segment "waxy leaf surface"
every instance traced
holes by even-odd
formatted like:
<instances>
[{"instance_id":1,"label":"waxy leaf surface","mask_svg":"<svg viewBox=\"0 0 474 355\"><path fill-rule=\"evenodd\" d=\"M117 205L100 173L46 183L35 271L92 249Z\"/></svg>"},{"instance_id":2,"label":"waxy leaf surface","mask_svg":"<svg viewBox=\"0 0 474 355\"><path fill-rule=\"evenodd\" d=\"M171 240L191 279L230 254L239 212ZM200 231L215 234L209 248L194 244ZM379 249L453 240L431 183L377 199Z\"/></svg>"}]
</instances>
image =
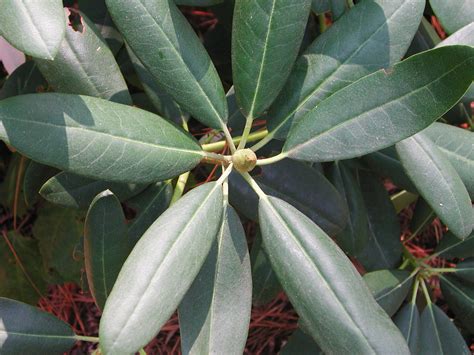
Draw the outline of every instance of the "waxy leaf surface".
<instances>
[{"instance_id":1,"label":"waxy leaf surface","mask_svg":"<svg viewBox=\"0 0 474 355\"><path fill-rule=\"evenodd\" d=\"M149 342L159 331L176 309L202 267L219 230L223 207L222 185L214 182L202 185L188 193L158 218L137 243L123 266L112 291L107 300L100 324L100 345L104 354L118 355L135 353Z\"/></svg>"},{"instance_id":2,"label":"waxy leaf surface","mask_svg":"<svg viewBox=\"0 0 474 355\"><path fill-rule=\"evenodd\" d=\"M447 111L461 98L468 88L474 76L474 48L466 46L447 46L422 53L411 57L387 70L382 70L367 76L337 92L310 111L292 128L283 150L286 156L296 159L316 162L351 158L382 149L411 136L429 125Z\"/></svg>"},{"instance_id":3,"label":"waxy leaf surface","mask_svg":"<svg viewBox=\"0 0 474 355\"><path fill-rule=\"evenodd\" d=\"M0 101L0 139L4 140L23 154L36 161L91 178L122 182L144 183L168 179L193 168L203 157L199 146L191 136L165 120L154 114L135 108L91 97L65 94L35 94L15 97Z\"/></svg>"},{"instance_id":4,"label":"waxy leaf surface","mask_svg":"<svg viewBox=\"0 0 474 355\"><path fill-rule=\"evenodd\" d=\"M300 316L304 318L305 328L325 353L386 353L409 354L408 347L402 335L387 315L376 302L359 274L350 261L331 239L308 218L292 206L277 198L267 196L259 200L259 218L266 251L276 273L292 304Z\"/></svg>"}]
</instances>

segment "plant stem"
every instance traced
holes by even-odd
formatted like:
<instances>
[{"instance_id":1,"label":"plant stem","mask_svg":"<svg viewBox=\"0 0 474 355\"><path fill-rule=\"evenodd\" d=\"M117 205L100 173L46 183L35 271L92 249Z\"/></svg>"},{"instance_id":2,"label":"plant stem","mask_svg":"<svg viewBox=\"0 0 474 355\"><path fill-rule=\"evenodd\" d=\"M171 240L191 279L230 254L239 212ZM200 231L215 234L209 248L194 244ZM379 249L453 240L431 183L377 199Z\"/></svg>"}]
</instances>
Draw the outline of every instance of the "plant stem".
<instances>
[{"instance_id":1,"label":"plant stem","mask_svg":"<svg viewBox=\"0 0 474 355\"><path fill-rule=\"evenodd\" d=\"M227 156L210 152L204 152L202 161L201 162L213 164L222 164L226 165L230 163L231 161L231 156Z\"/></svg>"},{"instance_id":2,"label":"plant stem","mask_svg":"<svg viewBox=\"0 0 474 355\"><path fill-rule=\"evenodd\" d=\"M257 160L256 165L259 166L267 165L276 163L277 162L286 158L288 156L284 153L281 153L277 155L269 158L261 159Z\"/></svg>"},{"instance_id":3,"label":"plant stem","mask_svg":"<svg viewBox=\"0 0 474 355\"><path fill-rule=\"evenodd\" d=\"M81 341L97 343L99 342L99 338L97 337L84 336L78 335L74 335L74 337L77 341Z\"/></svg>"},{"instance_id":4,"label":"plant stem","mask_svg":"<svg viewBox=\"0 0 474 355\"><path fill-rule=\"evenodd\" d=\"M324 14L319 14L318 17L319 27L320 33L324 33L325 32L327 28L326 23L325 14L323 13Z\"/></svg>"},{"instance_id":5,"label":"plant stem","mask_svg":"<svg viewBox=\"0 0 474 355\"><path fill-rule=\"evenodd\" d=\"M415 281L412 294L411 303L414 304L416 303L416 299L419 287L420 281L418 278Z\"/></svg>"},{"instance_id":6,"label":"plant stem","mask_svg":"<svg viewBox=\"0 0 474 355\"><path fill-rule=\"evenodd\" d=\"M267 144L273 139L275 132L275 131L268 132L267 130L267 135L260 141L251 147L250 149L254 151L255 152L262 148L263 147Z\"/></svg>"},{"instance_id":7,"label":"plant stem","mask_svg":"<svg viewBox=\"0 0 474 355\"><path fill-rule=\"evenodd\" d=\"M184 173L179 176L175 186L174 192L170 202L170 206L172 205L182 197L187 182L190 175L190 171Z\"/></svg>"},{"instance_id":8,"label":"plant stem","mask_svg":"<svg viewBox=\"0 0 474 355\"><path fill-rule=\"evenodd\" d=\"M146 351L142 348L142 349L139 350L139 355L147 355Z\"/></svg>"},{"instance_id":9,"label":"plant stem","mask_svg":"<svg viewBox=\"0 0 474 355\"><path fill-rule=\"evenodd\" d=\"M256 181L253 179L249 173L243 172L245 173L240 173L241 175L247 182L257 194L260 198L267 198L267 196L264 191L260 188Z\"/></svg>"},{"instance_id":10,"label":"plant stem","mask_svg":"<svg viewBox=\"0 0 474 355\"><path fill-rule=\"evenodd\" d=\"M427 302L429 306L432 303L427 287L424 279L421 279L420 281L422 288L424 294Z\"/></svg>"},{"instance_id":11,"label":"plant stem","mask_svg":"<svg viewBox=\"0 0 474 355\"><path fill-rule=\"evenodd\" d=\"M227 142L230 148L232 154L233 153L236 151L236 148L232 137L229 131L227 126L225 125L224 124L222 128L224 133L224 134L226 138L226 142Z\"/></svg>"},{"instance_id":12,"label":"plant stem","mask_svg":"<svg viewBox=\"0 0 474 355\"><path fill-rule=\"evenodd\" d=\"M448 273L457 272L458 270L454 268L430 268L428 269L430 272L441 273Z\"/></svg>"},{"instance_id":13,"label":"plant stem","mask_svg":"<svg viewBox=\"0 0 474 355\"><path fill-rule=\"evenodd\" d=\"M202 149L207 152L218 152L224 149L225 145L227 141L219 141L214 143L204 144L202 145ZM261 139L267 136L269 132L265 129L260 131L249 134L247 138L247 142L253 142ZM237 144L241 141L242 137L243 136L239 136L232 139L233 143Z\"/></svg>"},{"instance_id":14,"label":"plant stem","mask_svg":"<svg viewBox=\"0 0 474 355\"><path fill-rule=\"evenodd\" d=\"M401 266L399 268L400 270L404 270L411 262L411 260L409 259L405 259Z\"/></svg>"},{"instance_id":15,"label":"plant stem","mask_svg":"<svg viewBox=\"0 0 474 355\"><path fill-rule=\"evenodd\" d=\"M247 142L247 139L250 133L252 127L253 119L251 116L248 116L246 120L246 123L243 132L242 137L238 145L237 149L241 149L244 148Z\"/></svg>"},{"instance_id":16,"label":"plant stem","mask_svg":"<svg viewBox=\"0 0 474 355\"><path fill-rule=\"evenodd\" d=\"M230 174L232 171L233 167L233 163L230 163L229 165L224 171L217 181L217 183L224 183L227 179L227 178Z\"/></svg>"}]
</instances>

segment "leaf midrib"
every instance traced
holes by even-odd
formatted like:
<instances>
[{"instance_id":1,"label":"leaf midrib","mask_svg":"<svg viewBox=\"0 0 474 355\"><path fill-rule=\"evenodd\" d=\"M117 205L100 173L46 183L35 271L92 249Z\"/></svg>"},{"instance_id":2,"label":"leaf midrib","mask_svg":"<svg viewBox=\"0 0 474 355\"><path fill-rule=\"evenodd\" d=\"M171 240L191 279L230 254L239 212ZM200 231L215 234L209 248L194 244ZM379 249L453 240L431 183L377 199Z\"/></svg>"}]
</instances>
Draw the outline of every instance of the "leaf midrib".
<instances>
[{"instance_id":1,"label":"leaf midrib","mask_svg":"<svg viewBox=\"0 0 474 355\"><path fill-rule=\"evenodd\" d=\"M75 337L73 336L66 336L54 335L38 334L26 333L22 333L14 331L10 331L2 329L0 329L0 333L6 334L8 338L8 335L13 335L27 337L42 338L61 339L75 339Z\"/></svg>"},{"instance_id":2,"label":"leaf midrib","mask_svg":"<svg viewBox=\"0 0 474 355\"><path fill-rule=\"evenodd\" d=\"M466 63L471 60L474 56L471 56L464 60L442 75L424 85L423 85L418 88L386 102L381 105L371 108L337 124L319 133L315 136L307 141L293 146L285 153L289 154L294 151L301 149L319 139L325 135L330 135L333 131L353 122L355 120L364 115L366 115L376 110L383 108L396 102L416 94L421 91L428 88L428 87L441 80ZM354 83L345 87L337 92L341 92L350 89L350 87L356 83L360 82L368 77L379 75L380 71L374 73L360 79ZM308 112L298 123L295 130L303 123L305 118L309 116L314 110Z\"/></svg>"},{"instance_id":3,"label":"leaf midrib","mask_svg":"<svg viewBox=\"0 0 474 355\"><path fill-rule=\"evenodd\" d=\"M193 154L202 156L205 154L201 151L197 150L193 150L171 147L152 143L139 140L135 140L128 138L111 134L112 133L103 132L85 128L81 126L77 126L57 125L47 122L34 121L30 120L26 120L15 118L5 117L1 118L0 116L0 121L7 121L20 122L28 124L53 127L57 129L71 130L75 130L84 131L90 134L94 134L106 136L110 137L117 140L120 140L134 144L140 144L158 149L168 150ZM4 130L7 132L7 129Z\"/></svg>"}]
</instances>

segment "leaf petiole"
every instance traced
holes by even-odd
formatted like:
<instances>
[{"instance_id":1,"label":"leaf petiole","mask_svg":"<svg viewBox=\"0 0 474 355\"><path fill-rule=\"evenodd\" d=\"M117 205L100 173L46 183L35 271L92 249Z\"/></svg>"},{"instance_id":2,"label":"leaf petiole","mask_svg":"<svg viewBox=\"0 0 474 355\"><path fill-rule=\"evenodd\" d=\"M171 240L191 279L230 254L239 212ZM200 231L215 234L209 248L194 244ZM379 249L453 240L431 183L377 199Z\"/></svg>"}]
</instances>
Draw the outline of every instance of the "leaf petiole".
<instances>
[{"instance_id":1,"label":"leaf petiole","mask_svg":"<svg viewBox=\"0 0 474 355\"><path fill-rule=\"evenodd\" d=\"M283 153L281 153L277 155L269 158L261 159L257 160L256 165L259 166L268 165L273 164L286 158L287 156L287 154Z\"/></svg>"},{"instance_id":2,"label":"leaf petiole","mask_svg":"<svg viewBox=\"0 0 474 355\"><path fill-rule=\"evenodd\" d=\"M83 336L79 335L75 335L74 338L75 339L78 341L82 341L89 342L97 343L99 342L99 338L97 337Z\"/></svg>"}]
</instances>

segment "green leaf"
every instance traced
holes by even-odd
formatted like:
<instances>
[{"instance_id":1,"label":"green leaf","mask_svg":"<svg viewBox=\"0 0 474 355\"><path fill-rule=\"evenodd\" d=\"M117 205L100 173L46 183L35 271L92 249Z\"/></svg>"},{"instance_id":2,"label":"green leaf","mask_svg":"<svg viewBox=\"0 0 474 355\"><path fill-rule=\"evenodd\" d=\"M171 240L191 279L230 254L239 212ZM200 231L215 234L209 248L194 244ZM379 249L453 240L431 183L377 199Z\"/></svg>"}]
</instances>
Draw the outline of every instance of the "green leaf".
<instances>
[{"instance_id":1,"label":"green leaf","mask_svg":"<svg viewBox=\"0 0 474 355\"><path fill-rule=\"evenodd\" d=\"M470 0L430 0L430 4L434 12L439 19L444 29L449 33L453 33L474 21L474 9Z\"/></svg>"},{"instance_id":2,"label":"green leaf","mask_svg":"<svg viewBox=\"0 0 474 355\"><path fill-rule=\"evenodd\" d=\"M474 232L468 237L464 240L461 240L451 233L449 231L441 240L441 241L435 250L435 253L440 256L446 258L461 258L474 257Z\"/></svg>"},{"instance_id":3,"label":"green leaf","mask_svg":"<svg viewBox=\"0 0 474 355\"><path fill-rule=\"evenodd\" d=\"M323 353L319 347L310 336L306 334L298 328L293 333L289 338L288 341L279 354L282 355L323 355Z\"/></svg>"},{"instance_id":4,"label":"green leaf","mask_svg":"<svg viewBox=\"0 0 474 355\"><path fill-rule=\"evenodd\" d=\"M28 161L24 157L17 153L14 153L11 157L9 161L1 183L0 184L0 205L1 205L13 211L14 207L16 192L17 180L20 187L22 183L22 177L25 167L27 167ZM17 208L17 216L22 217L27 211L27 207L22 194L21 189L20 191Z\"/></svg>"},{"instance_id":5,"label":"green leaf","mask_svg":"<svg viewBox=\"0 0 474 355\"><path fill-rule=\"evenodd\" d=\"M396 148L403 166L420 193L440 218L448 227L452 233L464 240L471 233L474 223L474 215L470 197L463 183L456 171L450 163L449 159L442 154L431 140L424 133L420 133L396 144Z\"/></svg>"},{"instance_id":6,"label":"green leaf","mask_svg":"<svg viewBox=\"0 0 474 355\"><path fill-rule=\"evenodd\" d=\"M399 160L397 153L394 146L392 146L362 157L363 161L367 163L371 170L377 174L385 178L390 178L396 186L407 190L411 192L417 192L416 188L404 171L403 167Z\"/></svg>"},{"instance_id":7,"label":"green leaf","mask_svg":"<svg viewBox=\"0 0 474 355\"><path fill-rule=\"evenodd\" d=\"M286 156L299 160L318 161L329 161L339 159L347 159L382 149L411 136L429 125L455 104L463 95L471 83L474 75L474 48L466 46L447 46L422 53L411 57L396 65L391 70L382 70L367 76L337 92L310 111L292 128L283 150Z\"/></svg>"},{"instance_id":8,"label":"green leaf","mask_svg":"<svg viewBox=\"0 0 474 355\"><path fill-rule=\"evenodd\" d=\"M474 284L469 282L461 281L454 277L441 275L440 280L441 289L443 296L447 301L450 308L461 322L471 333L474 332ZM457 272L455 276L459 276Z\"/></svg>"},{"instance_id":9,"label":"green leaf","mask_svg":"<svg viewBox=\"0 0 474 355\"><path fill-rule=\"evenodd\" d=\"M219 233L203 266L181 303L179 309L179 318L182 349L183 354L242 354L245 347L250 319L252 291L252 282L249 255L244 231L239 218L234 209L228 205L224 207L223 218Z\"/></svg>"},{"instance_id":10,"label":"green leaf","mask_svg":"<svg viewBox=\"0 0 474 355\"><path fill-rule=\"evenodd\" d=\"M135 184L131 183L127 184L97 180L66 172L62 172L54 176L44 183L40 190L41 196L50 202L67 207L82 209L88 208L95 196L99 193L107 189L114 193L120 201L124 201L131 197L136 195L145 189L148 185L144 184Z\"/></svg>"},{"instance_id":11,"label":"green leaf","mask_svg":"<svg viewBox=\"0 0 474 355\"><path fill-rule=\"evenodd\" d=\"M73 282L80 283L83 266L83 261L82 256L78 254L83 242L83 214L71 209L67 209L48 204L44 206L40 209L32 231L34 236L39 242L39 248L43 261L44 269L48 271L54 282Z\"/></svg>"},{"instance_id":12,"label":"green leaf","mask_svg":"<svg viewBox=\"0 0 474 355\"><path fill-rule=\"evenodd\" d=\"M172 1L166 0L106 0L108 8L115 23L133 51L155 79L174 99L184 110L208 126L218 129L224 125L227 119L227 108L224 91L216 70L204 48L189 23ZM146 28L146 31L138 30Z\"/></svg>"},{"instance_id":13,"label":"green leaf","mask_svg":"<svg viewBox=\"0 0 474 355\"><path fill-rule=\"evenodd\" d=\"M455 127L450 125L439 123L435 123L422 132L427 136L435 143L439 150L444 154L461 178L472 198L474 199L474 174L472 173L474 170L474 150L472 149L474 142L474 133L467 130Z\"/></svg>"},{"instance_id":14,"label":"green leaf","mask_svg":"<svg viewBox=\"0 0 474 355\"><path fill-rule=\"evenodd\" d=\"M432 355L433 354L462 354L469 355L470 353L462 336L452 322L442 310L437 306L435 304L429 303L425 308L421 316L420 328L421 328L420 350L420 354Z\"/></svg>"},{"instance_id":15,"label":"green leaf","mask_svg":"<svg viewBox=\"0 0 474 355\"><path fill-rule=\"evenodd\" d=\"M300 316L304 318L309 333L325 353L409 353L405 340L385 312L378 306L364 282L350 261L329 237L308 218L292 206L277 198L267 196L259 200L259 217L265 248L275 271L292 304Z\"/></svg>"},{"instance_id":16,"label":"green leaf","mask_svg":"<svg viewBox=\"0 0 474 355\"><path fill-rule=\"evenodd\" d=\"M338 20L348 9L347 1L345 0L329 0L331 8L331 10L334 20Z\"/></svg>"},{"instance_id":17,"label":"green leaf","mask_svg":"<svg viewBox=\"0 0 474 355\"><path fill-rule=\"evenodd\" d=\"M330 11L330 9L329 0L312 0L311 7L312 11L317 14L321 14Z\"/></svg>"},{"instance_id":18,"label":"green leaf","mask_svg":"<svg viewBox=\"0 0 474 355\"><path fill-rule=\"evenodd\" d=\"M285 138L293 121L297 122L303 117L305 113L311 110L327 97L351 83L379 69L390 67L401 59L410 43L421 19L425 0L397 0L393 1L377 0L360 2L314 41L313 43L297 61L293 70L283 90L270 109L268 116L268 128L276 138Z\"/></svg>"},{"instance_id":19,"label":"green leaf","mask_svg":"<svg viewBox=\"0 0 474 355\"><path fill-rule=\"evenodd\" d=\"M333 235L341 231L347 223L348 213L346 205L338 192L324 176L315 169L303 163L287 159L276 163L262 167L262 171L255 179L265 193L282 199L295 206L323 229L326 233ZM236 205L242 205L250 218L256 219L257 213L258 196L252 191L239 175L234 173L230 180L230 200L232 204L237 200L242 200Z\"/></svg>"},{"instance_id":20,"label":"green leaf","mask_svg":"<svg viewBox=\"0 0 474 355\"><path fill-rule=\"evenodd\" d=\"M467 45L474 46L474 17L472 22L458 30L440 43L436 46L438 47L450 45Z\"/></svg>"},{"instance_id":21,"label":"green leaf","mask_svg":"<svg viewBox=\"0 0 474 355\"><path fill-rule=\"evenodd\" d=\"M367 211L357 179L344 162L336 162L329 168L329 178L345 201L348 207L349 215L348 222L344 230L336 235L336 240L339 246L348 254L354 256L363 250L367 244L369 239L369 234L367 220Z\"/></svg>"},{"instance_id":22,"label":"green leaf","mask_svg":"<svg viewBox=\"0 0 474 355\"><path fill-rule=\"evenodd\" d=\"M474 283L474 258L469 258L459 262L456 266L456 277Z\"/></svg>"},{"instance_id":23,"label":"green leaf","mask_svg":"<svg viewBox=\"0 0 474 355\"><path fill-rule=\"evenodd\" d=\"M85 222L84 239L84 246L85 266L89 288L94 299L100 310L102 310L115 282L119 272L130 251L125 220L121 205L119 201L109 189L96 196L92 202L87 214Z\"/></svg>"},{"instance_id":24,"label":"green leaf","mask_svg":"<svg viewBox=\"0 0 474 355\"><path fill-rule=\"evenodd\" d=\"M442 41L431 23L424 17L422 17L420 25L406 54L406 58L414 54L422 52L433 48Z\"/></svg>"},{"instance_id":25,"label":"green leaf","mask_svg":"<svg viewBox=\"0 0 474 355\"><path fill-rule=\"evenodd\" d=\"M14 96L37 92L39 90L45 90L47 86L47 82L46 82L34 61L27 61L16 69L8 78L0 89L0 100Z\"/></svg>"},{"instance_id":26,"label":"green leaf","mask_svg":"<svg viewBox=\"0 0 474 355\"><path fill-rule=\"evenodd\" d=\"M425 230L428 226L434 219L436 217L432 209L428 204L423 198L419 197L416 204L414 209L412 218L410 222L410 229L412 233L418 235Z\"/></svg>"},{"instance_id":27,"label":"green leaf","mask_svg":"<svg viewBox=\"0 0 474 355\"><path fill-rule=\"evenodd\" d=\"M168 179L193 168L201 159L203 154L198 145L192 137L158 116L139 109L91 97L62 94L41 94L15 97L0 101L0 137L19 151L38 162L92 178L120 182L145 183Z\"/></svg>"},{"instance_id":28,"label":"green leaf","mask_svg":"<svg viewBox=\"0 0 474 355\"><path fill-rule=\"evenodd\" d=\"M126 46L128 54L145 92L152 104L164 118L168 119L178 124L182 124L184 118L186 118L186 114L181 110L179 106L163 89L156 81L140 60L138 58L132 51L129 46Z\"/></svg>"},{"instance_id":29,"label":"green leaf","mask_svg":"<svg viewBox=\"0 0 474 355\"><path fill-rule=\"evenodd\" d=\"M411 354L419 354L420 340L420 335L421 331L420 326L420 314L417 306L413 303L409 303L404 306L401 309L397 314L394 319L395 324L396 324L404 336L409 346Z\"/></svg>"},{"instance_id":30,"label":"green leaf","mask_svg":"<svg viewBox=\"0 0 474 355\"><path fill-rule=\"evenodd\" d=\"M157 218L169 207L173 192L172 182L168 181L166 182L159 182L151 185L139 194L127 201L127 206L132 208L137 214L130 224L128 230L128 234L131 244L135 245L136 243Z\"/></svg>"},{"instance_id":31,"label":"green leaf","mask_svg":"<svg viewBox=\"0 0 474 355\"><path fill-rule=\"evenodd\" d=\"M108 11L104 0L96 1L98 0L78 0L77 3L81 12L85 13L89 19L93 22L98 29L101 35L106 41L113 54L116 55L123 45L123 40L119 32L115 27Z\"/></svg>"},{"instance_id":32,"label":"green leaf","mask_svg":"<svg viewBox=\"0 0 474 355\"><path fill-rule=\"evenodd\" d=\"M210 6L222 3L225 0L174 0L174 3L178 5L193 6Z\"/></svg>"},{"instance_id":33,"label":"green leaf","mask_svg":"<svg viewBox=\"0 0 474 355\"><path fill-rule=\"evenodd\" d=\"M0 298L0 352L5 355L16 354L52 354L68 352L75 342L74 333L70 326L50 314L40 310L38 308L7 298Z\"/></svg>"},{"instance_id":34,"label":"green leaf","mask_svg":"<svg viewBox=\"0 0 474 355\"><path fill-rule=\"evenodd\" d=\"M271 104L285 84L297 55L303 37L308 15L310 10L311 0L236 0L232 32L232 60L233 78L236 95L241 109L246 116L252 119L259 117Z\"/></svg>"},{"instance_id":35,"label":"green leaf","mask_svg":"<svg viewBox=\"0 0 474 355\"><path fill-rule=\"evenodd\" d=\"M55 56L65 33L66 23L66 18L63 11L63 5L61 0L44 0L28 1L6 0L2 2L2 10L0 13L0 34L16 48L31 56L41 58L52 60Z\"/></svg>"},{"instance_id":36,"label":"green leaf","mask_svg":"<svg viewBox=\"0 0 474 355\"><path fill-rule=\"evenodd\" d=\"M360 171L360 183L363 196L367 211L369 231L369 241L365 248L357 257L367 271L373 271L383 269L392 269L397 267L400 261L402 254L402 245L400 241L401 230L397 214L385 188L380 179L368 172Z\"/></svg>"},{"instance_id":37,"label":"green leaf","mask_svg":"<svg viewBox=\"0 0 474 355\"><path fill-rule=\"evenodd\" d=\"M57 92L93 96L124 104L132 104L128 88L112 53L96 27L84 14L80 13L82 30L76 30L71 26L67 26L65 36L53 61L41 59L36 60L39 69L49 83Z\"/></svg>"},{"instance_id":38,"label":"green leaf","mask_svg":"<svg viewBox=\"0 0 474 355\"><path fill-rule=\"evenodd\" d=\"M408 207L413 203L416 202L419 196L405 190L403 190L390 196L391 201L394 206L396 214L398 215L403 210Z\"/></svg>"},{"instance_id":39,"label":"green leaf","mask_svg":"<svg viewBox=\"0 0 474 355\"><path fill-rule=\"evenodd\" d=\"M46 285L41 256L38 249L38 245L37 241L29 237L25 237L14 231L11 231L4 234L0 234L0 297L13 297L20 301L32 304L36 304L41 296L46 294ZM17 258L13 253L14 250Z\"/></svg>"},{"instance_id":40,"label":"green leaf","mask_svg":"<svg viewBox=\"0 0 474 355\"><path fill-rule=\"evenodd\" d=\"M31 207L35 203L39 200L39 192L44 183L52 177L60 172L58 169L45 165L32 161L31 161L25 170L25 173L23 181L23 191L25 199L26 204Z\"/></svg>"},{"instance_id":41,"label":"green leaf","mask_svg":"<svg viewBox=\"0 0 474 355\"><path fill-rule=\"evenodd\" d=\"M410 275L410 273L404 270L379 270L374 272L366 273L363 277L378 304L386 311L389 316L393 316L400 307L410 290L413 279Z\"/></svg>"},{"instance_id":42,"label":"green leaf","mask_svg":"<svg viewBox=\"0 0 474 355\"><path fill-rule=\"evenodd\" d=\"M263 247L260 230L254 240L250 254L252 269L252 283L253 287L252 294L252 301L255 306L260 306L268 303L276 297L281 290L281 286L273 270Z\"/></svg>"},{"instance_id":43,"label":"green leaf","mask_svg":"<svg viewBox=\"0 0 474 355\"><path fill-rule=\"evenodd\" d=\"M223 196L221 184L214 182L202 185L188 193L158 218L138 242L126 261L107 300L100 324L100 346L105 354L128 354L136 352L150 341L174 312L200 270L209 252L219 230L223 207Z\"/></svg>"}]
</instances>

